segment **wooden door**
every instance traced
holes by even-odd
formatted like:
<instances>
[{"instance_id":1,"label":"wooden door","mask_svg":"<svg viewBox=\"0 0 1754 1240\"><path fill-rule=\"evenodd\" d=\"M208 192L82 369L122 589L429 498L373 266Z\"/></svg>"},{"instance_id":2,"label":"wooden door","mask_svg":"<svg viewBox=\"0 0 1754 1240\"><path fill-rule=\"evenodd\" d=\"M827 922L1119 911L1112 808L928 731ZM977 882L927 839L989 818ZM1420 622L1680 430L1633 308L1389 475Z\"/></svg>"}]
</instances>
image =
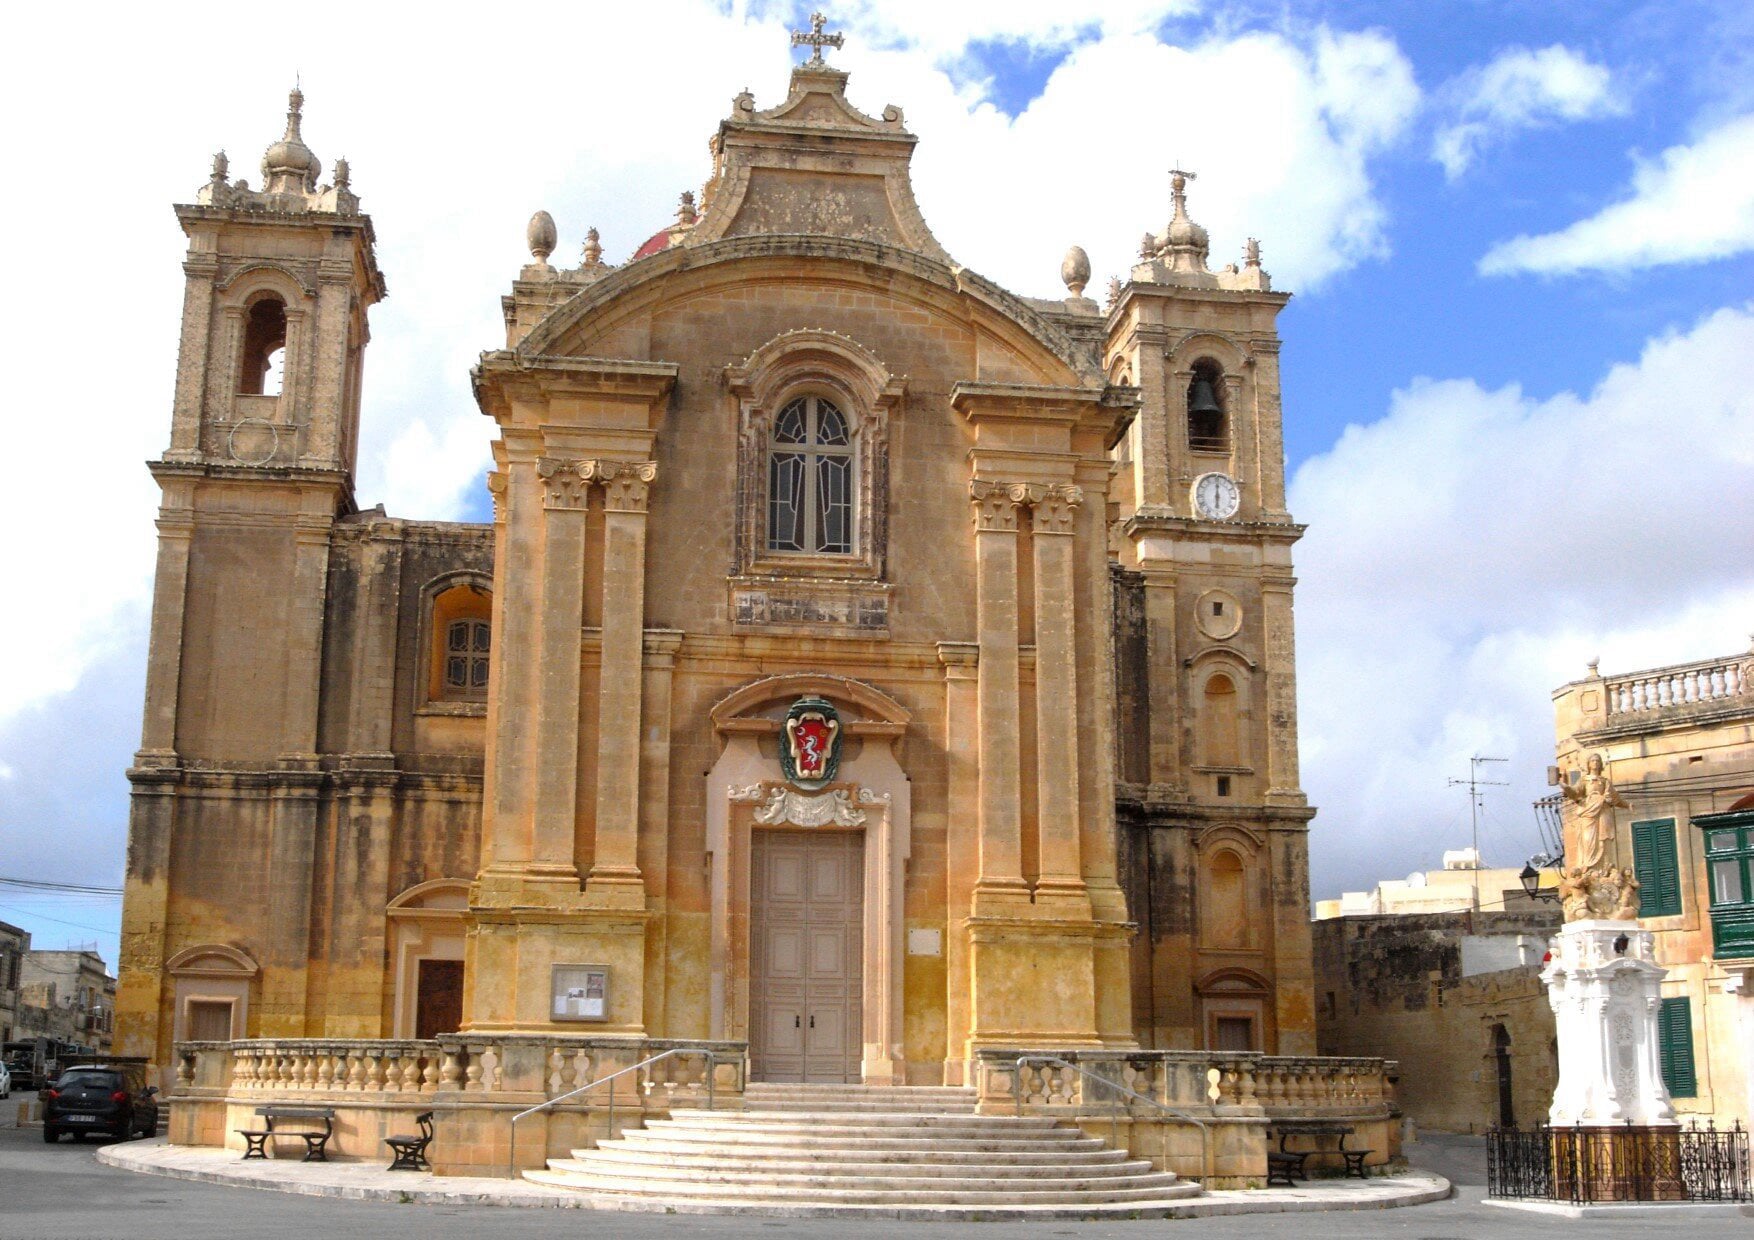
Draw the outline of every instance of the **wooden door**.
<instances>
[{"instance_id":1,"label":"wooden door","mask_svg":"<svg viewBox=\"0 0 1754 1240\"><path fill-rule=\"evenodd\" d=\"M461 1023L463 980L463 961L457 960L421 959L418 964L416 1007L416 1039L432 1039L442 1033L455 1033Z\"/></svg>"},{"instance_id":2,"label":"wooden door","mask_svg":"<svg viewBox=\"0 0 1754 1240\"><path fill-rule=\"evenodd\" d=\"M778 1082L857 1082L862 1043L863 836L860 832L754 831L751 852L751 903L750 1035L753 1079Z\"/></svg>"}]
</instances>

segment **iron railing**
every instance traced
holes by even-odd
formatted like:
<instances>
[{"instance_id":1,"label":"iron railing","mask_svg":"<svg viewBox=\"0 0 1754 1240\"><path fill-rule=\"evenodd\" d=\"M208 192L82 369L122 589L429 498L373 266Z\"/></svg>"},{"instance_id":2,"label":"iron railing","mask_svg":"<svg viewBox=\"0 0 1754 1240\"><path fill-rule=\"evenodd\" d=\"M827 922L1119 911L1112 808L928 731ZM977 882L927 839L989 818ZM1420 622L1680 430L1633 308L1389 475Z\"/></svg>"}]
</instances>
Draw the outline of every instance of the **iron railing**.
<instances>
[{"instance_id":1,"label":"iron railing","mask_svg":"<svg viewBox=\"0 0 1754 1240\"><path fill-rule=\"evenodd\" d=\"M609 1086L606 1127L606 1137L612 1139L615 1134L615 1082L619 1078L673 1057L698 1056L706 1058L707 1110L714 1110L716 1102L715 1082L717 1065L721 1060L721 1052L709 1047L675 1047L596 1079L565 1094L538 1104L514 1115L509 1125L508 1179L518 1179L516 1160L517 1124L528 1116L549 1110L604 1084ZM742 1065L744 1061L741 1056L730 1056L725 1061ZM636 1080L634 1100L638 1101L638 1088ZM738 1080L740 1091L745 1082Z\"/></svg>"},{"instance_id":2,"label":"iron railing","mask_svg":"<svg viewBox=\"0 0 1754 1240\"><path fill-rule=\"evenodd\" d=\"M1710 1122L1703 1126L1583 1126L1491 1129L1487 1135L1488 1194L1493 1197L1546 1199L1578 1205L1609 1201L1749 1202L1754 1199L1754 1185L1751 1181L1749 1133L1738 1123L1723 1131Z\"/></svg>"},{"instance_id":3,"label":"iron railing","mask_svg":"<svg viewBox=\"0 0 1754 1240\"><path fill-rule=\"evenodd\" d=\"M1122 1114L1127 1112L1128 1101L1143 1102L1169 1115L1199 1127L1202 1137L1202 1179L1210 1179L1213 1173L1213 1152L1210 1127L1207 1122L1062 1058L1050 1055L1024 1055L1016 1058L1012 1086L1017 1115L1023 1115L1022 1081L1025 1067L1052 1066L1071 1070L1082 1079L1080 1103L1099 1105L1105 1102L1110 1106L1111 1145L1118 1148L1118 1126ZM1168 1133L1164 1132L1160 1151L1160 1161L1167 1161Z\"/></svg>"}]
</instances>

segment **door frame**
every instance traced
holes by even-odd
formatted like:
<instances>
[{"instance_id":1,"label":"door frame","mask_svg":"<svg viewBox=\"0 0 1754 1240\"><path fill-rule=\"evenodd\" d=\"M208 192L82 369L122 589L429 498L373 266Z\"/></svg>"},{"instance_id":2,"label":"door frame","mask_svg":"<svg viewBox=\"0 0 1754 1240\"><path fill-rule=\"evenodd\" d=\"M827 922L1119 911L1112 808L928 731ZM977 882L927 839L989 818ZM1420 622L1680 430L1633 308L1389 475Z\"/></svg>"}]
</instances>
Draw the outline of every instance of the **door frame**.
<instances>
[{"instance_id":1,"label":"door frame","mask_svg":"<svg viewBox=\"0 0 1754 1240\"><path fill-rule=\"evenodd\" d=\"M848 823L866 830L862 981L861 1080L868 1084L906 1084L903 1017L905 871L911 848L911 786L894 750L908 730L913 715L896 700L868 683L813 671L776 675L747 683L718 700L709 714L723 749L705 778L707 864L710 906L709 1036L720 1039L747 1039L749 1015L749 848L758 812L771 826L808 825L785 820L811 814L798 806L774 814L773 792L785 789L820 810L823 797L845 796ZM803 794L783 781L778 758L778 739L788 705L807 694L827 698L840 712L844 749L837 783Z\"/></svg>"}]
</instances>

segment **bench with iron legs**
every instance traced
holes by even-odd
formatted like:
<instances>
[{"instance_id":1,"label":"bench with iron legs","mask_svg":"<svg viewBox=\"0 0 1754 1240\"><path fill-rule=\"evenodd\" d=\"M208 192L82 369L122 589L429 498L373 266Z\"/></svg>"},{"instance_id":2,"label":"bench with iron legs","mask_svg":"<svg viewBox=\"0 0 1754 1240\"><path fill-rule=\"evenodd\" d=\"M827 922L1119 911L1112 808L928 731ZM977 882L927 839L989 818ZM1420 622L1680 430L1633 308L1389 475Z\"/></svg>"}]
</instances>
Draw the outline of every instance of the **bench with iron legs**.
<instances>
[{"instance_id":1,"label":"bench with iron legs","mask_svg":"<svg viewBox=\"0 0 1754 1240\"><path fill-rule=\"evenodd\" d=\"M421 1136L399 1135L385 1138L385 1142L392 1150L395 1156L389 1170L429 1170L430 1166L424 1153L435 1136L434 1113L429 1111L416 1116L416 1122L421 1131Z\"/></svg>"},{"instance_id":2,"label":"bench with iron legs","mask_svg":"<svg viewBox=\"0 0 1754 1240\"><path fill-rule=\"evenodd\" d=\"M1268 1185L1279 1184L1292 1187L1297 1179L1307 1178L1304 1166L1311 1155L1338 1154L1344 1159L1346 1177L1366 1179L1365 1159L1375 1151L1368 1149L1347 1149L1346 1138L1356 1132L1354 1126L1334 1121L1287 1121L1272 1125L1279 1137L1279 1150L1268 1149ZM1300 1135L1318 1139L1331 1135L1339 1137L1335 1150L1316 1149L1295 1151L1287 1149L1288 1138Z\"/></svg>"},{"instance_id":3,"label":"bench with iron legs","mask_svg":"<svg viewBox=\"0 0 1754 1240\"><path fill-rule=\"evenodd\" d=\"M337 1112L330 1108L267 1106L256 1109L255 1114L264 1120L264 1127L257 1129L236 1130L247 1141L243 1159L268 1159L267 1144L274 1137L296 1137L304 1141L306 1150L303 1161L327 1162L326 1146L333 1133L333 1122ZM276 1127L281 1121L321 1122L321 1129Z\"/></svg>"}]
</instances>

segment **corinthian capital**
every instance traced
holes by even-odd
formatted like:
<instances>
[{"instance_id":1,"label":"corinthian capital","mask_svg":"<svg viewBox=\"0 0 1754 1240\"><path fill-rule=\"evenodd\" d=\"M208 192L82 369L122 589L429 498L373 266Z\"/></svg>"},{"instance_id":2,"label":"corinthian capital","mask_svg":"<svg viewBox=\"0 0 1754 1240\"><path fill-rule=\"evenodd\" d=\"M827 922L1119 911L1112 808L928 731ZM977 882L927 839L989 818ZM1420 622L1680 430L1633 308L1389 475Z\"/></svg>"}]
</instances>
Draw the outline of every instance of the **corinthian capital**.
<instances>
[{"instance_id":1,"label":"corinthian capital","mask_svg":"<svg viewBox=\"0 0 1754 1240\"><path fill-rule=\"evenodd\" d=\"M543 457L537 461L537 470L544 483L544 507L551 509L579 510L587 506L589 482L583 468L589 462Z\"/></svg>"},{"instance_id":2,"label":"corinthian capital","mask_svg":"<svg viewBox=\"0 0 1754 1240\"><path fill-rule=\"evenodd\" d=\"M1075 530L1077 511L1084 501L1083 489L1071 484L1055 484L1039 489L1041 494L1032 500L1033 531L1038 534L1073 534Z\"/></svg>"},{"instance_id":3,"label":"corinthian capital","mask_svg":"<svg viewBox=\"0 0 1754 1240\"><path fill-rule=\"evenodd\" d=\"M604 488L606 510L612 512L643 512L647 510L650 484L654 481L657 473L657 462L621 462L600 460L584 463L590 467L586 476L601 483Z\"/></svg>"},{"instance_id":4,"label":"corinthian capital","mask_svg":"<svg viewBox=\"0 0 1754 1240\"><path fill-rule=\"evenodd\" d=\"M1027 488L1019 484L977 479L970 482L970 496L974 509L974 523L977 531L1015 531L1018 527L1018 507L1028 501Z\"/></svg>"}]
</instances>

